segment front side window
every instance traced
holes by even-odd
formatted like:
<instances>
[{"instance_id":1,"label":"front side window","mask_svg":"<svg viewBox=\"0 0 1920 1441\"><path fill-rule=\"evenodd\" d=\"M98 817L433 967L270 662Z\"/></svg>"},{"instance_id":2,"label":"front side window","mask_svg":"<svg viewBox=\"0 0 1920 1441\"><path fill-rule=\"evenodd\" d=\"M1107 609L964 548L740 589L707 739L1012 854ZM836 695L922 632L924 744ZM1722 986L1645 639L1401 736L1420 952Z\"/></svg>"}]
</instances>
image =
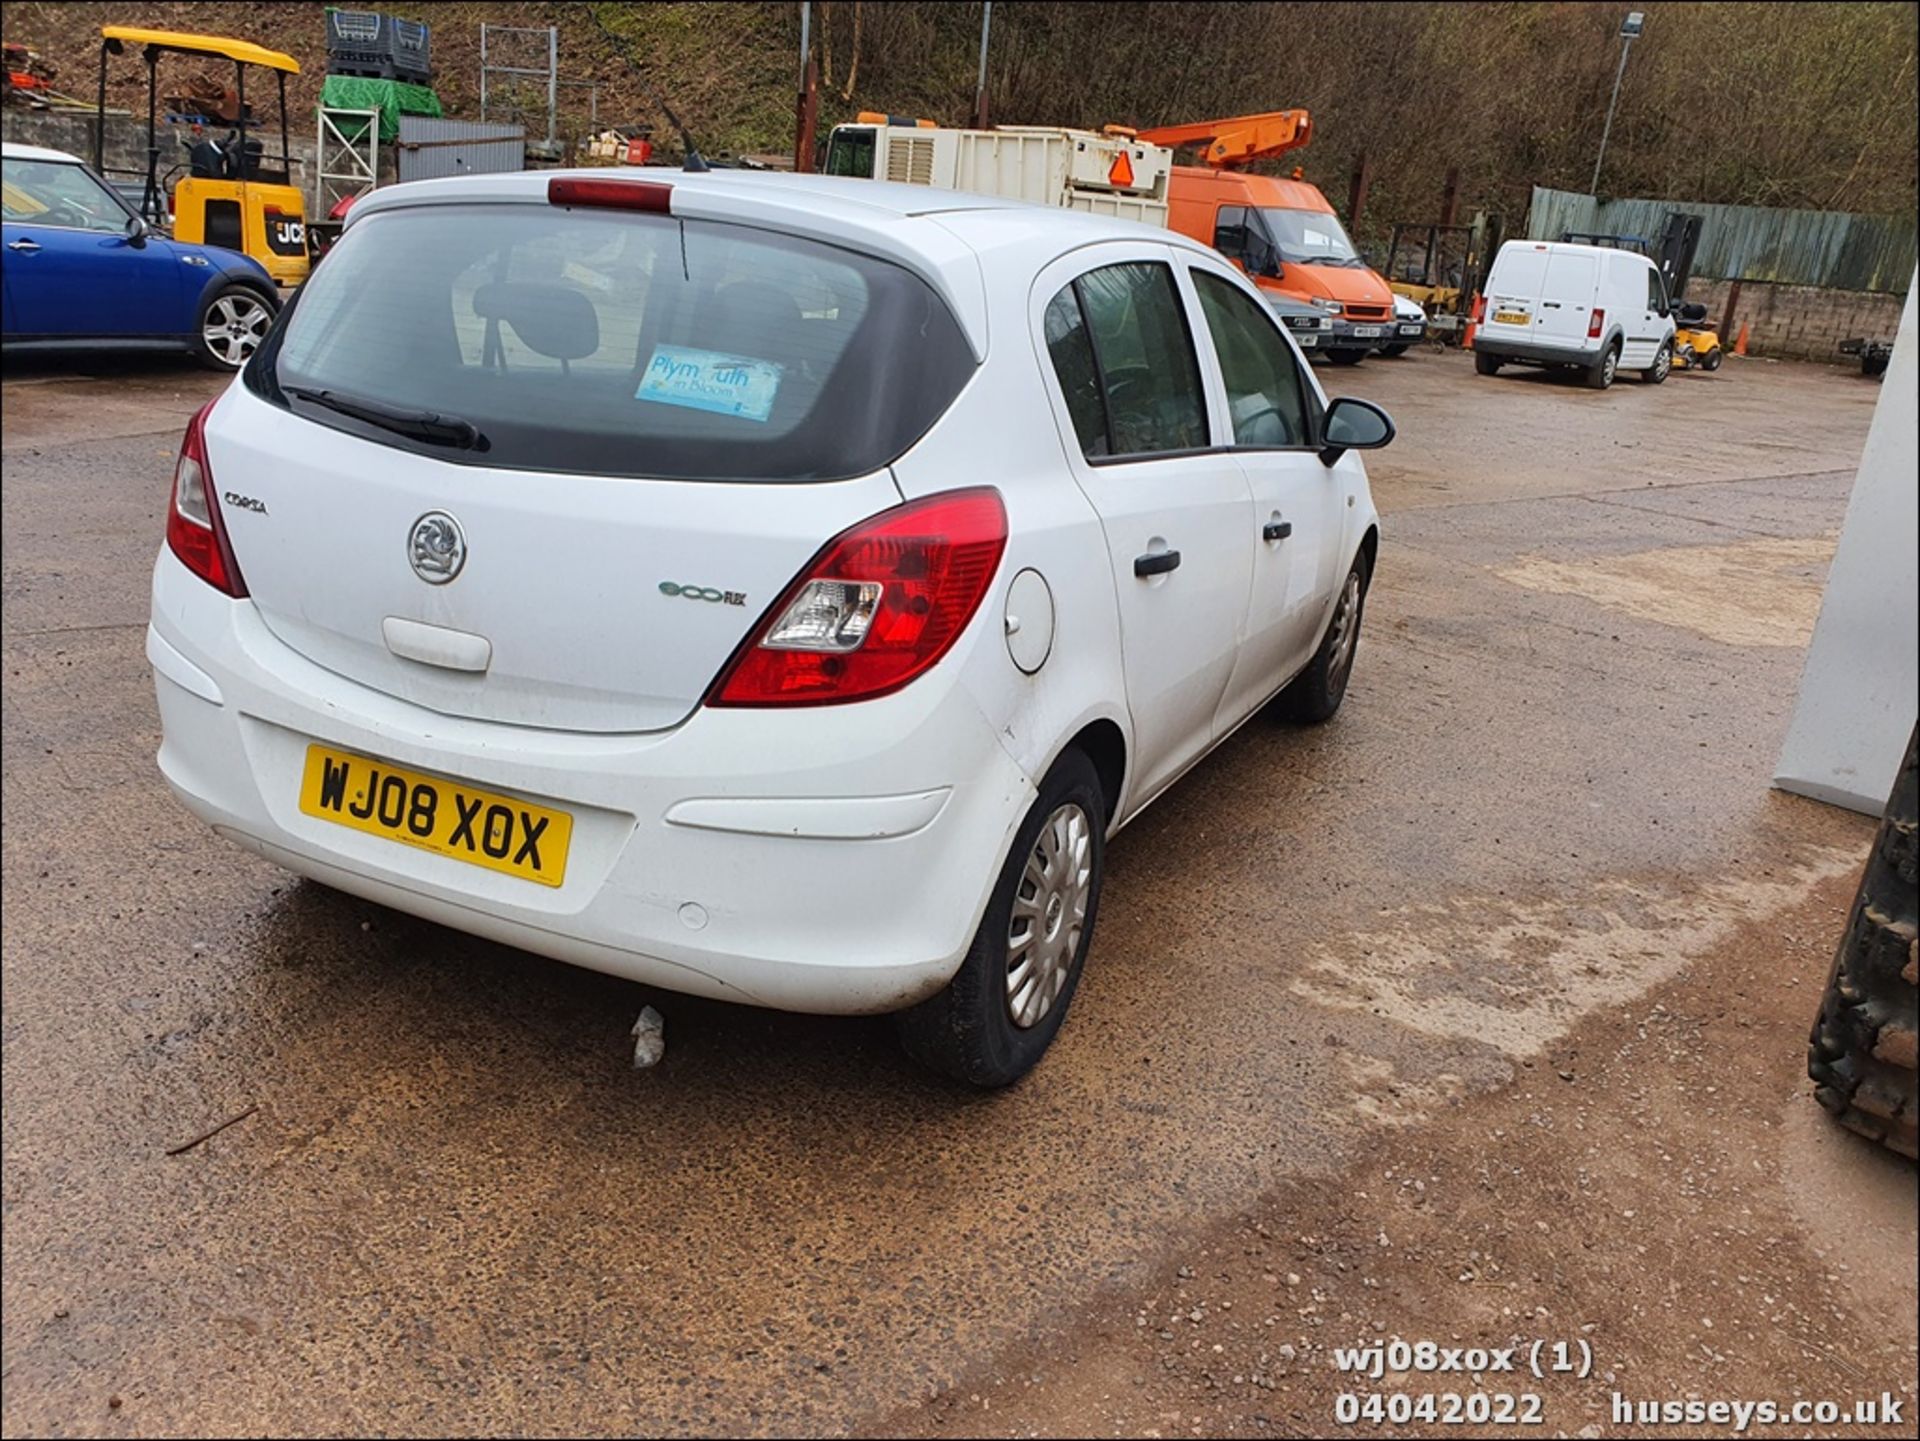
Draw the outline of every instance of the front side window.
<instances>
[{"instance_id":1,"label":"front side window","mask_svg":"<svg viewBox=\"0 0 1920 1441\"><path fill-rule=\"evenodd\" d=\"M867 474L894 461L949 407L974 370L973 355L953 313L925 282L906 269L855 251L725 223L534 204L448 205L382 211L353 224L302 289L284 327L258 355L247 379L256 391L308 418L402 448L432 448L431 439L363 424L346 409L370 401L385 409L476 428L479 443L432 452L452 461L516 469L689 480L826 480Z\"/></svg>"},{"instance_id":2,"label":"front side window","mask_svg":"<svg viewBox=\"0 0 1920 1441\"><path fill-rule=\"evenodd\" d=\"M1222 206L1217 212L1213 246L1230 260L1246 264L1249 245L1246 207Z\"/></svg>"},{"instance_id":3,"label":"front side window","mask_svg":"<svg viewBox=\"0 0 1920 1441\"><path fill-rule=\"evenodd\" d=\"M1310 437L1302 380L1290 349L1260 306L1224 278L1196 271L1192 274L1208 329L1214 343L1227 393L1236 446L1278 448L1306 445Z\"/></svg>"},{"instance_id":4,"label":"front side window","mask_svg":"<svg viewBox=\"0 0 1920 1441\"><path fill-rule=\"evenodd\" d=\"M0 212L6 221L117 234L124 233L131 215L108 189L80 165L21 159L5 159L3 171L4 184L0 186Z\"/></svg>"},{"instance_id":5,"label":"front side window","mask_svg":"<svg viewBox=\"0 0 1920 1441\"><path fill-rule=\"evenodd\" d=\"M1171 268L1163 263L1140 262L1106 266L1079 277L1072 285L1090 340L1107 420L1108 455L1141 456L1203 448L1208 444L1205 406L1198 365Z\"/></svg>"}]
</instances>

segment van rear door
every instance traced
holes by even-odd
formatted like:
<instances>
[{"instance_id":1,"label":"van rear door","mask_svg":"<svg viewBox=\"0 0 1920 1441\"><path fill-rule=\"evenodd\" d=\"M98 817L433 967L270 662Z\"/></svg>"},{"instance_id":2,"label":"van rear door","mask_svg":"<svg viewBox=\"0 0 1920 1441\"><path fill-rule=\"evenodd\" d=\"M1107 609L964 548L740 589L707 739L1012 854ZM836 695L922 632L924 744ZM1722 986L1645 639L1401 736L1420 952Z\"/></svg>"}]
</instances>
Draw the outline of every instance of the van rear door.
<instances>
[{"instance_id":1,"label":"van rear door","mask_svg":"<svg viewBox=\"0 0 1920 1441\"><path fill-rule=\"evenodd\" d=\"M1491 338L1527 341L1533 338L1533 327L1545 293L1548 253L1544 244L1513 242L1502 248L1488 281L1487 300L1481 330Z\"/></svg>"},{"instance_id":2,"label":"van rear door","mask_svg":"<svg viewBox=\"0 0 1920 1441\"><path fill-rule=\"evenodd\" d=\"M1542 301L1533 329L1536 342L1568 350L1581 350L1587 345L1591 311L1599 288L1600 256L1593 251L1570 247L1557 247L1549 253Z\"/></svg>"}]
</instances>

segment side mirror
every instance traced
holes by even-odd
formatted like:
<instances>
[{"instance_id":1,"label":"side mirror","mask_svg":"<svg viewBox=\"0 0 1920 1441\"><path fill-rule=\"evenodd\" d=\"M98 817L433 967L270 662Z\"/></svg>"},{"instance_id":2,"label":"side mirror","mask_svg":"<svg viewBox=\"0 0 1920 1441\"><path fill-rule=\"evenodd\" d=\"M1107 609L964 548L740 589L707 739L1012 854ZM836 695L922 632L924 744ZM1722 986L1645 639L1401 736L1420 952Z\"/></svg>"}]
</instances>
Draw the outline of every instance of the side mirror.
<instances>
[{"instance_id":1,"label":"side mirror","mask_svg":"<svg viewBox=\"0 0 1920 1441\"><path fill-rule=\"evenodd\" d=\"M141 249L146 246L149 236L149 227L144 218L136 215L129 218L125 230L125 243L132 248Z\"/></svg>"},{"instance_id":2,"label":"side mirror","mask_svg":"<svg viewBox=\"0 0 1920 1441\"><path fill-rule=\"evenodd\" d=\"M1368 450L1381 448L1390 443L1396 434L1394 424L1385 411L1370 401L1349 397L1334 399L1324 414L1319 458L1324 465L1333 466L1347 450Z\"/></svg>"},{"instance_id":3,"label":"side mirror","mask_svg":"<svg viewBox=\"0 0 1920 1441\"><path fill-rule=\"evenodd\" d=\"M1262 277L1267 278L1279 279L1283 278L1283 266L1276 252L1269 250L1262 258L1259 273Z\"/></svg>"}]
</instances>

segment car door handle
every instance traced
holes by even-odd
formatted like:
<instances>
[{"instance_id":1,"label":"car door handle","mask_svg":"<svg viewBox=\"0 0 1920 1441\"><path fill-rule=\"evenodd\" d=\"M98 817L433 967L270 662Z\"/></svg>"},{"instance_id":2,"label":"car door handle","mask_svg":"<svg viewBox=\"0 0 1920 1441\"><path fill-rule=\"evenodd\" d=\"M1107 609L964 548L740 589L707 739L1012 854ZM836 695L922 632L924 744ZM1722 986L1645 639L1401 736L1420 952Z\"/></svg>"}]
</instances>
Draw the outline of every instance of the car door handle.
<instances>
[{"instance_id":1,"label":"car door handle","mask_svg":"<svg viewBox=\"0 0 1920 1441\"><path fill-rule=\"evenodd\" d=\"M1134 575L1141 578L1168 573L1178 568L1181 563L1181 555L1179 550L1170 550L1148 553L1136 557L1134 564Z\"/></svg>"},{"instance_id":2,"label":"car door handle","mask_svg":"<svg viewBox=\"0 0 1920 1441\"><path fill-rule=\"evenodd\" d=\"M1266 522L1262 529L1262 539L1269 542L1283 540L1292 535L1293 527L1291 521L1277 520Z\"/></svg>"},{"instance_id":3,"label":"car door handle","mask_svg":"<svg viewBox=\"0 0 1920 1441\"><path fill-rule=\"evenodd\" d=\"M38 243L23 237L7 244L7 248L14 251L26 253L36 252L43 248Z\"/></svg>"}]
</instances>

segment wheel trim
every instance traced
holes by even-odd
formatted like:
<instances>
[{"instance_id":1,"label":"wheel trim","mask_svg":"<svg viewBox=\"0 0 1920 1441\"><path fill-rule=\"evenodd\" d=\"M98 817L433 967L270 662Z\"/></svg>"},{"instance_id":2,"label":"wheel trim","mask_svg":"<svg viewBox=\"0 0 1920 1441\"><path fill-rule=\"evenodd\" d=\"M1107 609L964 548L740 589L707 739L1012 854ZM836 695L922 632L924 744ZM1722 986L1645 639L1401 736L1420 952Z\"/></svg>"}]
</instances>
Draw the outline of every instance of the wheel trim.
<instances>
[{"instance_id":1,"label":"wheel trim","mask_svg":"<svg viewBox=\"0 0 1920 1441\"><path fill-rule=\"evenodd\" d=\"M1350 572L1341 593L1331 625L1329 640L1329 677L1336 680L1344 676L1350 667L1355 654L1361 593L1360 577L1357 572Z\"/></svg>"},{"instance_id":2,"label":"wheel trim","mask_svg":"<svg viewBox=\"0 0 1920 1441\"><path fill-rule=\"evenodd\" d=\"M1664 378L1669 372L1673 358L1671 348L1664 345L1657 354L1654 369L1657 376Z\"/></svg>"},{"instance_id":3,"label":"wheel trim","mask_svg":"<svg viewBox=\"0 0 1920 1441\"><path fill-rule=\"evenodd\" d=\"M245 362L264 338L269 322L269 313L262 302L246 295L227 295L216 299L210 307L203 322L202 339L210 353L227 365L237 367Z\"/></svg>"},{"instance_id":4,"label":"wheel trim","mask_svg":"<svg viewBox=\"0 0 1920 1441\"><path fill-rule=\"evenodd\" d=\"M1056 808L1041 826L1015 887L1007 934L1006 1004L1014 1026L1028 1030L1047 1017L1068 981L1084 935L1092 889L1092 827L1086 811L1070 801Z\"/></svg>"},{"instance_id":5,"label":"wheel trim","mask_svg":"<svg viewBox=\"0 0 1920 1441\"><path fill-rule=\"evenodd\" d=\"M1603 359L1602 368L1603 381L1610 382L1614 377L1617 367L1617 353L1610 349Z\"/></svg>"}]
</instances>

